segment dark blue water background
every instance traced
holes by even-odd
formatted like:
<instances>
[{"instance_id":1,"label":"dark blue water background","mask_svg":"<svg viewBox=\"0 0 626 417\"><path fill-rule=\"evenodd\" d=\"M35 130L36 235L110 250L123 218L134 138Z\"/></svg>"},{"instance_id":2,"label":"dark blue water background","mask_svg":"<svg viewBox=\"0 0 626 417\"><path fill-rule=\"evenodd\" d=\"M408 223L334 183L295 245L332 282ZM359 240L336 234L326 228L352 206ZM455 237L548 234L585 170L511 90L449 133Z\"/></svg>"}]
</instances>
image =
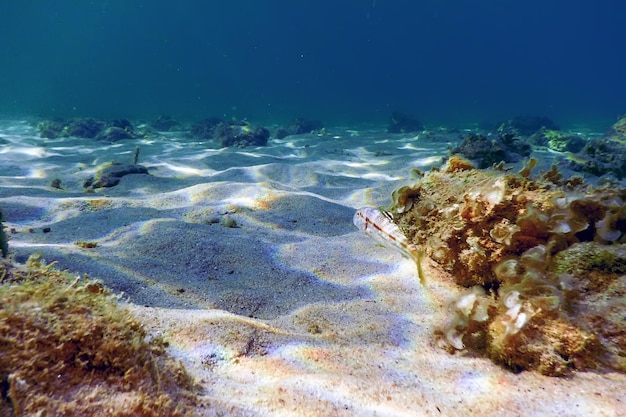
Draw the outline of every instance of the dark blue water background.
<instances>
[{"instance_id":1,"label":"dark blue water background","mask_svg":"<svg viewBox=\"0 0 626 417\"><path fill-rule=\"evenodd\" d=\"M52 1L37 0L19 1L0 0L0 117L22 115L150 118L163 113L188 121L214 115L280 123L299 115L332 123L384 123L394 109L418 116L427 126L439 123L454 124L503 119L520 114L547 114L561 124L590 123L609 125L626 110L626 1L617 0L447 0L234 0L174 1L170 0Z\"/></svg>"}]
</instances>

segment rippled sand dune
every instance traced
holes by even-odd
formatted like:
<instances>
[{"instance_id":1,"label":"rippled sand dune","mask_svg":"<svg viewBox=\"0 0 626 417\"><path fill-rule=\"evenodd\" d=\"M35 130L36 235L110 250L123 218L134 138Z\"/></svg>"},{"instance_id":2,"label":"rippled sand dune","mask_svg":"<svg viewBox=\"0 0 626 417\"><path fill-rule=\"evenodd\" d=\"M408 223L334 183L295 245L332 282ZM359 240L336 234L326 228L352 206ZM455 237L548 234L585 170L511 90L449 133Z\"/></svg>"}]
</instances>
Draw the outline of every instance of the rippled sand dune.
<instances>
[{"instance_id":1,"label":"rippled sand dune","mask_svg":"<svg viewBox=\"0 0 626 417\"><path fill-rule=\"evenodd\" d=\"M426 286L420 285L414 263L379 245L352 226L352 217L357 207L389 205L392 190L412 182L409 169L437 167L459 134L426 136L390 135L378 130L329 129L326 135L291 136L260 148L219 149L174 132L112 143L75 138L41 139L27 122L1 122L0 127L0 207L4 214L12 257L22 263L34 252L70 271L98 279L121 296L152 334L162 334L169 342L169 353L179 358L202 387L200 415L279 416L416 416L515 415L617 416L626 414L626 376L616 373L581 372L566 378L550 378L531 372L514 374L484 359L461 353L452 356L437 346L433 333L448 317L447 304L458 292L447 276L432 263L425 264ZM150 173L125 175L117 186L86 192L83 185L100 164L111 161L131 163L137 146L140 150L139 161Z\"/></svg>"}]
</instances>

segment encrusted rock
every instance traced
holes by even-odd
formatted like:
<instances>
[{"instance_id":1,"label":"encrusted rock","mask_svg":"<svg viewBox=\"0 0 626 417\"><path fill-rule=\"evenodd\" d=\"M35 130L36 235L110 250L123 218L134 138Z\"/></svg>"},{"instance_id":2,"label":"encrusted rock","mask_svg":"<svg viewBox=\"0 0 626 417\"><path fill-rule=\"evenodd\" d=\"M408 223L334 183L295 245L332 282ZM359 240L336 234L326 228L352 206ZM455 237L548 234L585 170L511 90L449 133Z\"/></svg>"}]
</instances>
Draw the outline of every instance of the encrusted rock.
<instances>
[{"instance_id":1,"label":"encrusted rock","mask_svg":"<svg viewBox=\"0 0 626 417\"><path fill-rule=\"evenodd\" d=\"M523 175L494 170L478 170L454 157L441 169L428 172L412 186L405 186L393 193L394 202L389 208L394 220L412 243L451 274L460 288L468 288L449 306L453 316L447 326L438 333L451 350L470 348L514 370L533 369L548 375L563 375L571 371L606 367L626 373L626 323L623 316L611 313L626 308L620 288L626 286L626 188L596 188L584 184L554 183L555 173L532 180L532 163L528 163Z\"/></svg>"},{"instance_id":2,"label":"encrusted rock","mask_svg":"<svg viewBox=\"0 0 626 417\"><path fill-rule=\"evenodd\" d=\"M141 165L131 164L123 164L115 162L111 162L104 165L97 171L94 177L87 179L83 185L85 188L92 189L106 187L112 187L118 184L122 177L131 174L147 174L148 172L147 168Z\"/></svg>"}]
</instances>

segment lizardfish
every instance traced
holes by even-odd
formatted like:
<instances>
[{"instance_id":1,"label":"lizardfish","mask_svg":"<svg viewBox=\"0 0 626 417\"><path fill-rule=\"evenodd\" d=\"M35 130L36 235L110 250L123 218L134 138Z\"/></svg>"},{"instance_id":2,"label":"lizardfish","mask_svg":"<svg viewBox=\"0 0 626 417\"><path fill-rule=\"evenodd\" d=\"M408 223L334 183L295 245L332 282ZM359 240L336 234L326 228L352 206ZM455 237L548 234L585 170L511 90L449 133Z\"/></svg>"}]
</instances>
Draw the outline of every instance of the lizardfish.
<instances>
[{"instance_id":1,"label":"lizardfish","mask_svg":"<svg viewBox=\"0 0 626 417\"><path fill-rule=\"evenodd\" d=\"M358 209L353 218L353 222L357 228L365 232L383 246L394 249L399 252L405 257L414 261L417 266L419 279L424 285L424 275L421 267L421 263L423 256L423 251L419 250L414 244L410 243L404 234L396 224L392 220L391 215L372 207L363 207Z\"/></svg>"}]
</instances>

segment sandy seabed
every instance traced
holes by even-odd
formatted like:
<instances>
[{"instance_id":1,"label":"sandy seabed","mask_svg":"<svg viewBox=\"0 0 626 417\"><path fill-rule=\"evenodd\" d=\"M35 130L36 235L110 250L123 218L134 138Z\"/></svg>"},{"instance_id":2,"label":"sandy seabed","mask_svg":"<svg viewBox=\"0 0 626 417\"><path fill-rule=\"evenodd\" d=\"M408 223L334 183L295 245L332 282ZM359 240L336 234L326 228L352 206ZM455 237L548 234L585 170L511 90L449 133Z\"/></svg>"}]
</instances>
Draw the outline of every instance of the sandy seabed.
<instances>
[{"instance_id":1,"label":"sandy seabed","mask_svg":"<svg viewBox=\"0 0 626 417\"><path fill-rule=\"evenodd\" d=\"M514 374L485 359L462 353L451 355L438 347L433 332L448 320L447 303L459 292L435 264L425 264L426 286L419 284L414 263L379 245L353 227L352 214L361 206L389 205L392 190L412 182L409 169L437 166L460 134L427 136L389 135L380 130L328 129L326 136L304 135L271 141L265 148L221 149L184 137L182 132L163 133L143 139L106 143L76 138L42 139L27 121L0 122L0 203L10 234L10 248L15 260L22 262L35 252L64 269L97 278L123 297L151 334L162 334L170 343L170 353L181 360L202 388L199 415L273 416L626 416L626 376L618 373L578 373L566 378L549 378L533 372ZM137 146L140 150L139 161L150 173L127 175L117 186L86 193L82 185L100 164L111 161L131 163ZM75 242L96 242L95 248L82 248ZM61 179L61 190L50 186L52 179Z\"/></svg>"}]
</instances>

